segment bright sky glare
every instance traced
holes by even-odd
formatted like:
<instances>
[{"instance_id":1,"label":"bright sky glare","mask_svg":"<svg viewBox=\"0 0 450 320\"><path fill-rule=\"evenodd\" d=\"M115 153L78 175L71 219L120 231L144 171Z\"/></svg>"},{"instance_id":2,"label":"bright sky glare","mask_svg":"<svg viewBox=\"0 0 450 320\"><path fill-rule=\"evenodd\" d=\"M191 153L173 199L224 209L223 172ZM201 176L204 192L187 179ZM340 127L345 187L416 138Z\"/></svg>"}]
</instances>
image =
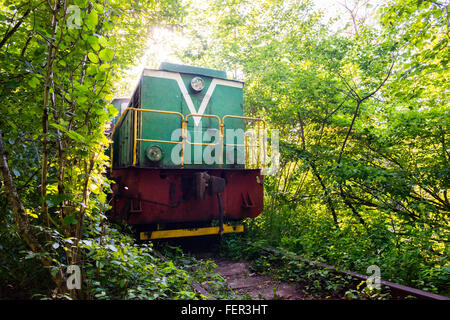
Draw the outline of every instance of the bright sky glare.
<instances>
[{"instance_id":1,"label":"bright sky glare","mask_svg":"<svg viewBox=\"0 0 450 320\"><path fill-rule=\"evenodd\" d=\"M187 47L190 40L182 36L178 33L165 28L158 27L153 28L147 43L148 48L136 66L127 71L125 78L130 80L124 80L117 89L119 95L127 96L131 95L144 68L157 68L161 62L184 63L174 53L173 43L181 47ZM353 8L356 1L360 3L368 2L371 6L368 10L360 9L358 15L363 16L367 14L367 11L372 11L383 2L382 0L313 0L314 7L322 12L324 21L331 19L337 19L332 28L334 31L344 27L347 23L351 23L351 17L348 11L344 6L345 3L349 8ZM372 23L370 20L366 23Z\"/></svg>"}]
</instances>

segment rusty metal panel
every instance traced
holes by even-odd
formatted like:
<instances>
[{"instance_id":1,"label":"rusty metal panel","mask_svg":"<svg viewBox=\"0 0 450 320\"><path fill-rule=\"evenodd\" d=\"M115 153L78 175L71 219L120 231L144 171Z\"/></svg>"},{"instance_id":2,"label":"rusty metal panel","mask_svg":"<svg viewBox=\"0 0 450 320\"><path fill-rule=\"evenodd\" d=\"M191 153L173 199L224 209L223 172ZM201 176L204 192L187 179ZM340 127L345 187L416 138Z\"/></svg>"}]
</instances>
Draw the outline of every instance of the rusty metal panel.
<instances>
[{"instance_id":1,"label":"rusty metal panel","mask_svg":"<svg viewBox=\"0 0 450 320\"><path fill-rule=\"evenodd\" d=\"M188 181L193 178L198 171L187 169L174 170L129 168L130 169L113 170L112 177L119 183L115 188L113 204L114 208L113 216L118 220L124 220L131 225L159 223L199 222L219 219L219 209L216 195L206 193L203 200L197 199ZM225 179L226 183L224 191L222 192L224 216L225 220L240 220L246 218L253 218L259 215L263 209L263 177L259 170L232 170L210 169L207 174ZM140 212L136 212L136 208L140 208Z\"/></svg>"}]
</instances>

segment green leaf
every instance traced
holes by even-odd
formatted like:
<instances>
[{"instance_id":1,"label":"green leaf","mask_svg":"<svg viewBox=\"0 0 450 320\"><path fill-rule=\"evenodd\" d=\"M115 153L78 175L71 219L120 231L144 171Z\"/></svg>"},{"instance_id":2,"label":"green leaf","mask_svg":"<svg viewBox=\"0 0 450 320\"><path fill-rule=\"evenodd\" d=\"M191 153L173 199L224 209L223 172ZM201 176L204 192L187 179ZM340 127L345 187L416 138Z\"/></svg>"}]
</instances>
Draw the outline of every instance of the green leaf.
<instances>
[{"instance_id":1,"label":"green leaf","mask_svg":"<svg viewBox=\"0 0 450 320\"><path fill-rule=\"evenodd\" d=\"M49 206L56 206L60 204L62 202L67 200L71 200L73 199L73 195L71 194L56 194L54 195L50 194L46 196Z\"/></svg>"},{"instance_id":2,"label":"green leaf","mask_svg":"<svg viewBox=\"0 0 450 320\"><path fill-rule=\"evenodd\" d=\"M72 215L68 216L66 216L63 220L64 225L70 225L70 224L74 225L78 223L78 220Z\"/></svg>"},{"instance_id":3,"label":"green leaf","mask_svg":"<svg viewBox=\"0 0 450 320\"><path fill-rule=\"evenodd\" d=\"M96 26L98 22L98 15L96 11L93 10L89 13L88 13L84 20L85 23L90 30L93 30Z\"/></svg>"},{"instance_id":4,"label":"green leaf","mask_svg":"<svg viewBox=\"0 0 450 320\"><path fill-rule=\"evenodd\" d=\"M17 88L20 84L19 82L14 80L11 80L6 82L6 87L10 89L14 89L13 90Z\"/></svg>"},{"instance_id":5,"label":"green leaf","mask_svg":"<svg viewBox=\"0 0 450 320\"><path fill-rule=\"evenodd\" d=\"M25 257L25 259L31 259L37 256L38 255L37 253L29 252Z\"/></svg>"},{"instance_id":6,"label":"green leaf","mask_svg":"<svg viewBox=\"0 0 450 320\"><path fill-rule=\"evenodd\" d=\"M117 252L117 248L113 245L107 245L107 248L115 252Z\"/></svg>"},{"instance_id":7,"label":"green leaf","mask_svg":"<svg viewBox=\"0 0 450 320\"><path fill-rule=\"evenodd\" d=\"M111 61L113 59L114 55L114 51L112 49L106 48L102 50L101 50L99 54L99 57L104 61Z\"/></svg>"},{"instance_id":8,"label":"green leaf","mask_svg":"<svg viewBox=\"0 0 450 320\"><path fill-rule=\"evenodd\" d=\"M89 60L94 63L98 63L99 61L99 60L96 54L92 52L89 52L88 55Z\"/></svg>"},{"instance_id":9,"label":"green leaf","mask_svg":"<svg viewBox=\"0 0 450 320\"><path fill-rule=\"evenodd\" d=\"M67 132L67 135L72 139L75 141L80 142L84 142L85 140L85 138L83 136L72 130L71 130Z\"/></svg>"},{"instance_id":10,"label":"green leaf","mask_svg":"<svg viewBox=\"0 0 450 320\"><path fill-rule=\"evenodd\" d=\"M87 74L89 75L93 75L97 73L98 73L98 67L96 65L92 65L88 67L86 71Z\"/></svg>"},{"instance_id":11,"label":"green leaf","mask_svg":"<svg viewBox=\"0 0 450 320\"><path fill-rule=\"evenodd\" d=\"M36 87L40 82L40 80L35 76L33 76L28 82L28 83L32 88L36 88Z\"/></svg>"},{"instance_id":12,"label":"green leaf","mask_svg":"<svg viewBox=\"0 0 450 320\"><path fill-rule=\"evenodd\" d=\"M59 272L59 268L55 267L51 267L51 271L50 272L52 276L57 276L55 275Z\"/></svg>"},{"instance_id":13,"label":"green leaf","mask_svg":"<svg viewBox=\"0 0 450 320\"><path fill-rule=\"evenodd\" d=\"M63 132L66 132L67 131L65 127L59 124L53 123L49 125L51 125L51 126Z\"/></svg>"},{"instance_id":14,"label":"green leaf","mask_svg":"<svg viewBox=\"0 0 450 320\"><path fill-rule=\"evenodd\" d=\"M108 45L108 41L106 37L102 36L99 38L98 39L101 46L106 47Z\"/></svg>"},{"instance_id":15,"label":"green leaf","mask_svg":"<svg viewBox=\"0 0 450 320\"><path fill-rule=\"evenodd\" d=\"M95 51L98 51L100 49L99 40L96 36L89 36L87 40L91 46Z\"/></svg>"}]
</instances>

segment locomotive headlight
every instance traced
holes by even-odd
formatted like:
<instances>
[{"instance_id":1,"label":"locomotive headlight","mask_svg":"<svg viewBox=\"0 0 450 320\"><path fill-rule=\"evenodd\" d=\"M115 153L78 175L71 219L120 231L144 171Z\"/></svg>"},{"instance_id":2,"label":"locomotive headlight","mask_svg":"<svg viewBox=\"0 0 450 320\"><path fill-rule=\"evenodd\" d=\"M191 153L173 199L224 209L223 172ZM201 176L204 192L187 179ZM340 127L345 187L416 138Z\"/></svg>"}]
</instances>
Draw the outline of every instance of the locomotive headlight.
<instances>
[{"instance_id":1,"label":"locomotive headlight","mask_svg":"<svg viewBox=\"0 0 450 320\"><path fill-rule=\"evenodd\" d=\"M203 90L204 86L204 82L202 78L198 77L194 77L191 81L191 87L195 92L199 92Z\"/></svg>"},{"instance_id":2,"label":"locomotive headlight","mask_svg":"<svg viewBox=\"0 0 450 320\"><path fill-rule=\"evenodd\" d=\"M160 147L156 146L151 146L146 149L146 155L149 160L153 162L157 162L161 160L163 156L163 153Z\"/></svg>"}]
</instances>

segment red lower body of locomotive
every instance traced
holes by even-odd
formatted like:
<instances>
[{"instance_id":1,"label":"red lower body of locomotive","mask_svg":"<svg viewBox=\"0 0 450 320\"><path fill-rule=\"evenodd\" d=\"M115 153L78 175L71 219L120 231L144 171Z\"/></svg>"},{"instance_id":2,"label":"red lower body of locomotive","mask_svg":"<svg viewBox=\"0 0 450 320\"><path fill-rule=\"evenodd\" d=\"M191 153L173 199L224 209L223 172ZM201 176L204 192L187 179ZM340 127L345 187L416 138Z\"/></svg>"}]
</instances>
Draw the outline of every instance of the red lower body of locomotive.
<instances>
[{"instance_id":1,"label":"red lower body of locomotive","mask_svg":"<svg viewBox=\"0 0 450 320\"><path fill-rule=\"evenodd\" d=\"M111 216L115 221L138 227L142 229L149 228L153 230L162 226L185 225L191 227L198 225L204 225L216 219L223 223L223 221L235 221L258 216L263 211L263 177L260 169L211 169L207 170L185 169L149 169L133 168L117 169L113 170L111 176L116 183L112 186L113 191Z\"/></svg>"}]
</instances>

